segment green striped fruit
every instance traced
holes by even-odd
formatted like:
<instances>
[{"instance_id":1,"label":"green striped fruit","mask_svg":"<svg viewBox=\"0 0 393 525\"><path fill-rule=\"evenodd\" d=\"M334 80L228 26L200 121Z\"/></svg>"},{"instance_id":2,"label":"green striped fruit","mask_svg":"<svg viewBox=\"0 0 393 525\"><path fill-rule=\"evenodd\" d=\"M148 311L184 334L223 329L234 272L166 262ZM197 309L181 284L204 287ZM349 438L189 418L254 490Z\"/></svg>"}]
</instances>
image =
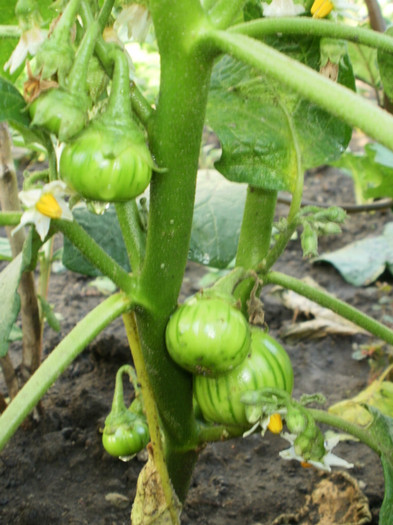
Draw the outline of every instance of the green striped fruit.
<instances>
[{"instance_id":1,"label":"green striped fruit","mask_svg":"<svg viewBox=\"0 0 393 525\"><path fill-rule=\"evenodd\" d=\"M171 317L166 328L166 343L168 351L173 360L182 367L195 374L200 374L214 377L229 372L240 364L245 358L249 350L250 342L250 330L247 320L237 308L225 299L214 297L193 298L179 307Z\"/></svg>"},{"instance_id":2,"label":"green striped fruit","mask_svg":"<svg viewBox=\"0 0 393 525\"><path fill-rule=\"evenodd\" d=\"M270 336L258 328L253 327L251 331L251 345L249 354L242 363L228 374L215 378L199 376L194 376L194 395L205 419L217 423L247 427L251 426L246 417L245 406L240 400L241 396L248 391L271 387L279 388L291 393L293 386L293 370L289 357L283 347Z\"/></svg>"}]
</instances>

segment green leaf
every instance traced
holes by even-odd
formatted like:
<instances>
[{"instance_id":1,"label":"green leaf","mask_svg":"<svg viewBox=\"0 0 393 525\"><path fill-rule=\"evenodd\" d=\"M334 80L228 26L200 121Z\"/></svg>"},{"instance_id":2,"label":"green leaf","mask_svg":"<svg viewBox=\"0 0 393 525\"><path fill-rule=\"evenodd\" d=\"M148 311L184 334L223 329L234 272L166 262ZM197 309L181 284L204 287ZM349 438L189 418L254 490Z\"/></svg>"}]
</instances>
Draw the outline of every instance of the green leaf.
<instances>
[{"instance_id":1,"label":"green leaf","mask_svg":"<svg viewBox=\"0 0 393 525\"><path fill-rule=\"evenodd\" d=\"M247 183L270 190L294 190L299 165L306 169L326 163L338 157L345 149L351 137L351 129L338 119L323 111L295 93L287 91L278 83L266 77L258 71L225 55L216 65L213 71L207 110L207 121L219 137L222 147L222 156L215 167L229 180ZM276 37L268 42L281 51L315 69L319 69L320 57L319 39L300 39L296 44L284 37ZM350 88L354 88L354 78L347 56L340 61L338 81Z\"/></svg>"},{"instance_id":2,"label":"green leaf","mask_svg":"<svg viewBox=\"0 0 393 525\"><path fill-rule=\"evenodd\" d=\"M41 296L38 296L39 301L40 303L43 316L46 320L48 324L52 329L56 331L60 331L60 323L54 311L52 306Z\"/></svg>"},{"instance_id":3,"label":"green leaf","mask_svg":"<svg viewBox=\"0 0 393 525\"><path fill-rule=\"evenodd\" d=\"M14 122L23 126L29 126L30 122L30 119L26 110L26 104L22 96L12 83L1 77L0 78L0 121L8 121L12 124Z\"/></svg>"},{"instance_id":4,"label":"green leaf","mask_svg":"<svg viewBox=\"0 0 393 525\"><path fill-rule=\"evenodd\" d=\"M393 419L383 414L376 408L371 406L366 406L374 418L371 425L368 429L377 443L380 451L380 455L383 469L385 484L385 493L379 516L379 525L390 525L392 516L393 500Z\"/></svg>"},{"instance_id":5,"label":"green leaf","mask_svg":"<svg viewBox=\"0 0 393 525\"><path fill-rule=\"evenodd\" d=\"M78 208L73 210L73 214L75 219L100 246L117 262L126 270L130 271L129 263L126 250L117 218L116 212L114 207L110 206L106 212L101 215L97 215L84 208ZM85 259L83 255L75 248L67 238L64 238L63 264L67 268L77 273L95 277L101 275L101 272Z\"/></svg>"},{"instance_id":6,"label":"green leaf","mask_svg":"<svg viewBox=\"0 0 393 525\"><path fill-rule=\"evenodd\" d=\"M356 197L358 202L360 203L369 198L393 197L393 153L382 145L375 143L365 145L364 155L360 155L349 152L345 153L339 160L334 163L335 166L347 170L351 175L354 181Z\"/></svg>"},{"instance_id":7,"label":"green leaf","mask_svg":"<svg viewBox=\"0 0 393 525\"><path fill-rule=\"evenodd\" d=\"M8 121L11 126L23 136L27 143L39 142L45 146L47 142L45 132L30 127L31 122L26 103L23 97L10 81L0 76L0 121Z\"/></svg>"},{"instance_id":8,"label":"green leaf","mask_svg":"<svg viewBox=\"0 0 393 525\"><path fill-rule=\"evenodd\" d=\"M189 259L198 263L222 269L227 267L235 256L238 242L246 194L246 185L232 184L214 170L200 170L198 175L196 196L189 254Z\"/></svg>"},{"instance_id":9,"label":"green leaf","mask_svg":"<svg viewBox=\"0 0 393 525\"><path fill-rule=\"evenodd\" d=\"M378 89L381 83L379 70L378 66L377 55L377 50L363 45L347 42L348 52L355 76L357 78L363 81L376 89Z\"/></svg>"},{"instance_id":10,"label":"green leaf","mask_svg":"<svg viewBox=\"0 0 393 525\"><path fill-rule=\"evenodd\" d=\"M20 254L12 261L6 267L0 274L0 295L1 299L0 306L0 357L6 356L8 349L10 332L19 312L20 306L20 298L17 292L22 271L22 254Z\"/></svg>"},{"instance_id":11,"label":"green leaf","mask_svg":"<svg viewBox=\"0 0 393 525\"><path fill-rule=\"evenodd\" d=\"M393 54L389 53L378 50L377 56L379 69L384 90L384 91L390 100L393 100ZM386 31L385 34L393 36L393 27L389 27Z\"/></svg>"},{"instance_id":12,"label":"green leaf","mask_svg":"<svg viewBox=\"0 0 393 525\"><path fill-rule=\"evenodd\" d=\"M337 269L346 281L355 286L360 286L367 285L374 281L384 272L386 266L393 275L393 222L386 224L382 235L377 236L354 242L339 250L319 256L313 261L321 261L330 263Z\"/></svg>"},{"instance_id":13,"label":"green leaf","mask_svg":"<svg viewBox=\"0 0 393 525\"><path fill-rule=\"evenodd\" d=\"M1 237L0 238L0 260L4 260L11 261L12 259L12 254L10 244L7 238Z\"/></svg>"}]
</instances>

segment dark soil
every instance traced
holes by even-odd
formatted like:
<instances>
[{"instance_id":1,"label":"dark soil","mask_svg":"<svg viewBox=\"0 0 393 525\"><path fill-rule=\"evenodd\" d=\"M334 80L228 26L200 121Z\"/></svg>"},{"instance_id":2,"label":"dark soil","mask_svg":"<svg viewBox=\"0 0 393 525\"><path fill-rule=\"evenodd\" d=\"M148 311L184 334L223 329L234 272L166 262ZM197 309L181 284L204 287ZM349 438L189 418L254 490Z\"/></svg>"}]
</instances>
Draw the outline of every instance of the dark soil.
<instances>
[{"instance_id":1,"label":"dark soil","mask_svg":"<svg viewBox=\"0 0 393 525\"><path fill-rule=\"evenodd\" d=\"M122 462L109 456L102 450L100 430L110 407L116 369L130 359L124 328L119 319L102 333L61 376L42 400L42 415L20 428L0 455L0 523L18 525L73 524L118 525L130 523L130 511L135 492L137 477L146 457L142 454L128 462ZM321 478L320 472L280 459L278 452L287 447L287 443L278 436L255 434L247 438L208 445L201 454L195 470L182 518L183 524L236 525L269 525L281 514L298 511ZM372 337L358 335L351 337L337 335L292 343L283 342L292 360L295 372L295 394L321 392L326 396L328 405L354 395L367 385L371 368L366 360L356 361L352 358L353 344L372 341ZM290 241L289 248L275 268L297 277L309 275L329 291L376 318L393 314L393 297L385 294L384 308L378 309L381 292L375 284L366 288L355 288L345 283L336 271L328 265L315 265L302 260L299 240ZM60 334L45 328L44 358L81 317L103 299L87 278L68 272L52 275L49 300L63 317ZM348 442L337 447L337 454L355 464L350 474L357 480L368 499L372 514L372 523L376 525L383 496L383 477L378 457L362 444ZM320 251L332 250L381 231L384 224L393 219L392 211L368 214L351 215L345 224L343 235L326 237L320 242ZM330 171L320 171L307 175L305 198L333 203L353 202L351 180ZM270 295L267 288L263 296L266 312L266 320L272 334L280 340L279 329L292 319L293 313L282 306L277 297ZM207 270L191 263L186 273L182 298L198 290L198 280ZM21 347L15 342L11 351L15 364L20 360ZM286 205L279 205L279 213L286 214ZM382 281L391 281L391 277L383 274Z\"/></svg>"}]
</instances>

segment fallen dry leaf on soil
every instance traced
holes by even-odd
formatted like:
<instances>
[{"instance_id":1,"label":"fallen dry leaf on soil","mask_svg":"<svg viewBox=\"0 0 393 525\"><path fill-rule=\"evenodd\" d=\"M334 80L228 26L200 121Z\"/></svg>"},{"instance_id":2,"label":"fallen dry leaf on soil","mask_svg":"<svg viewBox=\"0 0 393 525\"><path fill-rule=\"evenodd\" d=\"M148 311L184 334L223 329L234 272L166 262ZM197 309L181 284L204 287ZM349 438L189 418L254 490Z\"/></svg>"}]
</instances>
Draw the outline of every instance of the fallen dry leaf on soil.
<instances>
[{"instance_id":1,"label":"fallen dry leaf on soil","mask_svg":"<svg viewBox=\"0 0 393 525\"><path fill-rule=\"evenodd\" d=\"M295 514L285 514L280 516L274 520L273 525L283 525L287 524L298 525L364 525L372 521L367 498L361 491L356 480L346 472L333 472L335 473L324 474L321 480L314 489L311 495L306 496L306 504Z\"/></svg>"},{"instance_id":2,"label":"fallen dry leaf on soil","mask_svg":"<svg viewBox=\"0 0 393 525\"><path fill-rule=\"evenodd\" d=\"M292 322L283 326L280 331L280 335L284 338L298 339L307 338L311 339L324 337L330 334L341 335L368 334L368 332L348 320L333 312L327 308L323 307L291 290L287 290L279 286L277 286L272 289L271 293L278 297L286 308L293 310L294 314ZM324 290L313 279L307 277L302 280L309 285L320 290ZM309 320L297 323L296 320L299 314L313 318Z\"/></svg>"}]
</instances>

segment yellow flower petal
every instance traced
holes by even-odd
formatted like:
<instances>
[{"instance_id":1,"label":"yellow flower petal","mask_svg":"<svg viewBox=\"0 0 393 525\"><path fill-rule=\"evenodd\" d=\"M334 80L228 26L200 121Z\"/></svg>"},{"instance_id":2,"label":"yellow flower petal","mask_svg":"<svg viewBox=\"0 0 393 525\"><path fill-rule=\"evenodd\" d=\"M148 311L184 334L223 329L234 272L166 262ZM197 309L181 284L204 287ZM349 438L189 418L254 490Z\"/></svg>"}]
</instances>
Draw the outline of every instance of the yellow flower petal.
<instances>
[{"instance_id":1,"label":"yellow flower petal","mask_svg":"<svg viewBox=\"0 0 393 525\"><path fill-rule=\"evenodd\" d=\"M54 219L62 217L62 210L60 206L54 196L50 193L44 193L40 198L36 204L36 209L43 215L47 217L54 218Z\"/></svg>"},{"instance_id":2,"label":"yellow flower petal","mask_svg":"<svg viewBox=\"0 0 393 525\"><path fill-rule=\"evenodd\" d=\"M311 13L313 16L313 18L323 18L327 16L333 9L334 8L334 4L329 0L315 0L311 8Z\"/></svg>"},{"instance_id":3,"label":"yellow flower petal","mask_svg":"<svg viewBox=\"0 0 393 525\"><path fill-rule=\"evenodd\" d=\"M280 414L276 413L271 415L270 418L268 425L268 429L273 433L276 434L280 434L283 428L283 425L282 420Z\"/></svg>"}]
</instances>

